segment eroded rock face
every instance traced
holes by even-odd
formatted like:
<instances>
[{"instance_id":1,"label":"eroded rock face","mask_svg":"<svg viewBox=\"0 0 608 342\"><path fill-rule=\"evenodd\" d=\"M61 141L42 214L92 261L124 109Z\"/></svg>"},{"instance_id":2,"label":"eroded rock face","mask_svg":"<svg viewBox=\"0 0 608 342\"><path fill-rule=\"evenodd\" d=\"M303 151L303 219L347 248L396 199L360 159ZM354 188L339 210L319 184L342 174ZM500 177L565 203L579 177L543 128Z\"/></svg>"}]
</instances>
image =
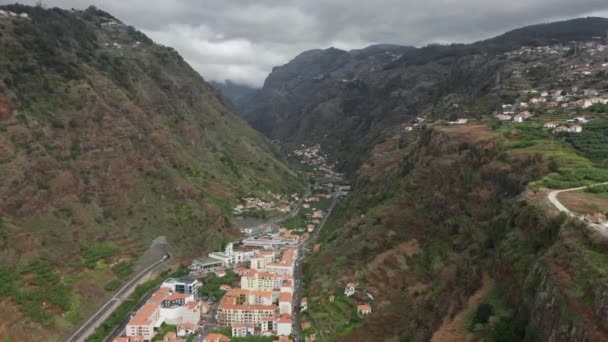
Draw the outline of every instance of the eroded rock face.
<instances>
[{"instance_id":1,"label":"eroded rock face","mask_svg":"<svg viewBox=\"0 0 608 342\"><path fill-rule=\"evenodd\" d=\"M13 111L11 106L9 102L5 100L0 100L0 120L5 120L11 118L13 114Z\"/></svg>"}]
</instances>

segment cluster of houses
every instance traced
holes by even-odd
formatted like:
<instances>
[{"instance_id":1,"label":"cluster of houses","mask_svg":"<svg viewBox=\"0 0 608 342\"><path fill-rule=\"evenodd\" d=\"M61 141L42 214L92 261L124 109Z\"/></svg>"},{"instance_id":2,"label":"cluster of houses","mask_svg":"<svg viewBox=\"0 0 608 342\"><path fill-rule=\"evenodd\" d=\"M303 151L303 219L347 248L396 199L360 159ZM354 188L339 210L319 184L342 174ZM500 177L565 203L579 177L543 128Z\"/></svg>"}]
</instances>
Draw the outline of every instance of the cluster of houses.
<instances>
[{"instance_id":1,"label":"cluster of houses","mask_svg":"<svg viewBox=\"0 0 608 342\"><path fill-rule=\"evenodd\" d=\"M594 89L580 89L577 87L573 87L569 90L561 89L545 91L529 90L521 94L530 96L529 104L538 106L543 105L548 107L557 108L566 112L570 112L578 108L588 108L596 104L608 104L608 94L604 94ZM523 105L529 105L525 102L522 102Z\"/></svg>"},{"instance_id":2,"label":"cluster of houses","mask_svg":"<svg viewBox=\"0 0 608 342\"><path fill-rule=\"evenodd\" d=\"M197 279L185 277L177 279L173 278L167 279L137 311L127 323L124 336L120 336L114 339L114 342L142 342L152 340L157 330L163 323L177 326L176 331L168 332L163 341L172 342L185 342L187 336L195 333L202 314L207 314L210 304L196 299L197 291L201 284Z\"/></svg>"},{"instance_id":3,"label":"cluster of houses","mask_svg":"<svg viewBox=\"0 0 608 342\"><path fill-rule=\"evenodd\" d=\"M308 238L308 234L301 235L293 234L290 230L282 228L277 235L255 238L248 238L238 243L229 243L222 252L210 252L207 259L195 259L189 269L197 275L202 270L215 272L218 276L223 276L228 268L233 269L240 277L240 289L225 285L221 289L227 291L219 302L216 315L217 324L231 329L232 337L257 336L276 336L285 341L291 341L288 337L292 332L294 305L293 301L295 268L298 255L298 243ZM220 334L209 334L203 341L228 341L230 337ZM302 310L306 310L306 299L302 298Z\"/></svg>"},{"instance_id":4,"label":"cluster of houses","mask_svg":"<svg viewBox=\"0 0 608 342\"><path fill-rule=\"evenodd\" d=\"M231 268L240 276L240 288L225 287L226 292L219 302L216 315L217 325L231 328L232 337L259 336L278 336L287 341L291 341L288 337L292 332L294 306L293 302L295 265L298 255L298 247L293 245L278 245L252 246L244 243L237 249L231 242L223 252L209 253L209 259L222 263L222 269ZM220 334L209 334L203 341L228 341L230 337ZM303 237L296 235L292 235L294 244ZM201 266L195 259L191 268L197 268ZM290 235L288 231L282 230L285 239ZM223 274L222 270L216 270L219 276Z\"/></svg>"},{"instance_id":5,"label":"cluster of houses","mask_svg":"<svg viewBox=\"0 0 608 342\"><path fill-rule=\"evenodd\" d=\"M297 202L300 198L299 194L295 193L288 196L284 196L268 191L267 194L268 200L252 197L242 198L240 203L233 208L234 215L240 215L249 211L253 211L266 210L264 211L276 210L282 213L287 213L291 210L291 206L294 201Z\"/></svg>"},{"instance_id":6,"label":"cluster of houses","mask_svg":"<svg viewBox=\"0 0 608 342\"><path fill-rule=\"evenodd\" d=\"M363 300L358 301L357 307L357 311L358 315L362 317L370 315L372 312L372 307L368 302L374 299L372 295L366 292L367 301L361 301ZM350 282L346 284L344 291L344 295L348 297L354 297L357 293L357 284L353 282ZM335 295L329 295L329 302L335 302Z\"/></svg>"},{"instance_id":7,"label":"cluster of houses","mask_svg":"<svg viewBox=\"0 0 608 342\"><path fill-rule=\"evenodd\" d=\"M320 145L317 144L311 147L307 147L302 144L300 149L296 149L291 153L300 159L300 163L309 166L312 170L307 174L310 176L319 176L323 179L329 180L330 179L336 182L341 182L343 179L343 174L335 171L335 164L328 162L328 157L322 153Z\"/></svg>"},{"instance_id":8,"label":"cluster of houses","mask_svg":"<svg viewBox=\"0 0 608 342\"><path fill-rule=\"evenodd\" d=\"M588 81L589 77L600 75L602 73L608 71L608 36L605 42L601 37L590 37L588 41L571 42L565 45L558 45L538 47L525 47L505 53L510 58L518 58L512 62L516 65L522 62L532 63L531 69L523 70L514 70L514 78L521 78L524 73L530 72L539 67L557 67L556 72L557 80L559 84L571 83L575 81ZM575 107L581 105L573 103L569 105ZM539 98L538 101L545 101Z\"/></svg>"},{"instance_id":9,"label":"cluster of houses","mask_svg":"<svg viewBox=\"0 0 608 342\"><path fill-rule=\"evenodd\" d=\"M523 102L516 105L510 104L504 104L500 107L502 107L501 113L496 115L496 119L500 121L512 121L516 123L521 123L525 120L529 119L532 115L531 111L525 110L528 106L528 104Z\"/></svg>"},{"instance_id":10,"label":"cluster of houses","mask_svg":"<svg viewBox=\"0 0 608 342\"><path fill-rule=\"evenodd\" d=\"M529 94L537 94L540 96L531 98L530 102L522 102L515 104L503 104L500 113L496 114L495 118L500 121L511 121L517 123L521 123L534 115L526 109L532 106L538 106L539 103L566 109L572 106L577 106L581 108L588 108L595 104L608 104L608 94L600 97L598 91L591 89L579 89L574 86L571 90L579 99L575 101L570 101L570 95L564 90L545 91L539 92L535 90L530 90L526 92ZM543 128L550 129L555 133L569 132L570 133L580 133L584 129L581 125L590 121L590 117L580 116L575 118L567 120L564 122L556 122L552 121L544 123Z\"/></svg>"},{"instance_id":11,"label":"cluster of houses","mask_svg":"<svg viewBox=\"0 0 608 342\"><path fill-rule=\"evenodd\" d=\"M553 134L564 133L581 133L583 129L581 125L591 120L583 116L567 120L564 122L547 122L543 124L543 128L552 130Z\"/></svg>"}]
</instances>

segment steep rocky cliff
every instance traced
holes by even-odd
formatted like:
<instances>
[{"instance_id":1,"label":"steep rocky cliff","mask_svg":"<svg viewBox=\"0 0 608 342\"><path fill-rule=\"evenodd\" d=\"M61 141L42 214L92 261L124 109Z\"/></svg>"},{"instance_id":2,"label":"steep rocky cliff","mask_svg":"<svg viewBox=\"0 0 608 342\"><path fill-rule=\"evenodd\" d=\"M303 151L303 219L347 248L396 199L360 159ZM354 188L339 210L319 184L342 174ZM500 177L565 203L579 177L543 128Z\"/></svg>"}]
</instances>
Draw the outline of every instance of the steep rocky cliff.
<instances>
[{"instance_id":1,"label":"steep rocky cliff","mask_svg":"<svg viewBox=\"0 0 608 342\"><path fill-rule=\"evenodd\" d=\"M388 140L374 147L370 159L360 169L354 192L339 207L320 235L320 249L305 265L305 288L310 301L307 317L314 326L306 332L328 340L365 340L380 336L386 341L410 340L458 341L484 339L492 341L541 340L557 341L576 340L604 341L608 336L605 306L607 284L604 273L608 266L604 247L588 237L584 228L553 212L547 212L542 202L520 195L526 184L547 172L546 162L539 155L510 153L504 146L501 138L484 126L455 127L440 125L416 131L396 134L400 138ZM373 313L362 319L356 312L356 304L371 302ZM344 285L356 282L357 292L353 297L343 296Z\"/></svg>"}]
</instances>

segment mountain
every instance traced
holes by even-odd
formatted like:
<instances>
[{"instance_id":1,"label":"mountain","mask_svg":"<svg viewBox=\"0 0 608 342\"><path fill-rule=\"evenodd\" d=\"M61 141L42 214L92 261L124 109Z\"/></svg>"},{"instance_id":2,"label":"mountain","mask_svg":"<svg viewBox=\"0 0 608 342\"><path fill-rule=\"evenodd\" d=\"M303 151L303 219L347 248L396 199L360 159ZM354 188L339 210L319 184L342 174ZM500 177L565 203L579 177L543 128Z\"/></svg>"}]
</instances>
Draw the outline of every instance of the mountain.
<instances>
[{"instance_id":1,"label":"mountain","mask_svg":"<svg viewBox=\"0 0 608 342\"><path fill-rule=\"evenodd\" d=\"M177 258L200 256L240 234L232 219L232 207L244 195L264 196L270 190L282 193L302 191L304 184L286 165L275 148L227 107L224 98L186 63L175 50L156 44L143 34L107 13L92 7L84 11L12 5L0 8L17 16L0 15L0 277L0 303L0 336L23 340L58 340L102 301L137 266L136 261L157 236L166 235Z\"/></svg>"},{"instance_id":2,"label":"mountain","mask_svg":"<svg viewBox=\"0 0 608 342\"><path fill-rule=\"evenodd\" d=\"M213 81L209 82L212 86L218 90L232 102L237 110L247 101L247 98L257 89L247 85L236 83L229 80L222 82Z\"/></svg>"},{"instance_id":3,"label":"mountain","mask_svg":"<svg viewBox=\"0 0 608 342\"><path fill-rule=\"evenodd\" d=\"M587 18L523 28L492 39L472 44L432 45L422 48L377 46L351 51L333 49L305 51L285 65L273 68L262 89L254 93L240 114L269 138L280 140L287 147L318 143L353 180L353 191L334 209L304 265L303 294L307 299L304 335L327 341L366 341L380 338L387 341L602 341L608 338L605 306L608 290L605 230L559 212L548 201L549 189L566 189L608 181L606 134L608 127L608 108L598 104L585 107L585 103L608 97L608 52L600 38L608 28L608 19ZM608 209L604 199L580 193L571 203L583 214L603 215ZM499 122L495 116L510 104L518 109L512 114L529 111L534 115L523 123ZM544 124L572 125L582 117L594 118L577 134L550 132ZM366 303L373 309L369 317L358 313L358 305ZM357 290L352 297L345 293L346 284L354 284Z\"/></svg>"},{"instance_id":4,"label":"mountain","mask_svg":"<svg viewBox=\"0 0 608 342\"><path fill-rule=\"evenodd\" d=\"M567 220L567 216L547 209L547 204L525 189L527 184L547 174L550 163L541 154L521 152L498 132L480 124L458 126L434 125L415 131L398 133L403 144L397 149L392 139L374 147L369 158L362 166L352 192L337 208L320 234L318 251L306 259L303 283L308 301L306 319L313 324L304 335L315 334L331 341L368 341L382 335L384 340L441 341L481 340L486 341L604 341L608 336L603 309L608 288L604 272L607 266L605 242L579 222ZM374 312L368 317L357 315L357 304L370 302ZM346 283L355 283L357 292L350 298L344 295Z\"/></svg>"},{"instance_id":5,"label":"mountain","mask_svg":"<svg viewBox=\"0 0 608 342\"><path fill-rule=\"evenodd\" d=\"M353 172L360 166L371 147L382 140L383 130L397 124L410 122L418 116L425 114L435 118L447 118L455 113L453 105L477 115L490 114L497 106L513 97L512 93L500 91L500 76L510 76L515 66L506 62L503 53L522 46L567 43L572 39L588 40L595 36L603 37L608 27L608 18L585 18L518 29L495 38L472 44L435 45L419 48L378 45L359 50L345 51L334 48L304 52L285 65L273 68L262 89L254 93L239 112L251 125L273 139L278 139L285 143L294 145L319 141L333 157L338 158L344 171Z\"/></svg>"}]
</instances>

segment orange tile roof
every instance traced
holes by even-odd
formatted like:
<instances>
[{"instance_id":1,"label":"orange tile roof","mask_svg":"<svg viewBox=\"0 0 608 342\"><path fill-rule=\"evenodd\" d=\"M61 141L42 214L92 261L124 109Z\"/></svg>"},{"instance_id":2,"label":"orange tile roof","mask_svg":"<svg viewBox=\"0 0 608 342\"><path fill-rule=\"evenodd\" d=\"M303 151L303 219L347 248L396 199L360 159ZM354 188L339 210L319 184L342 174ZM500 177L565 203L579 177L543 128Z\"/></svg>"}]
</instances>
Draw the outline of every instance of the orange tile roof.
<instances>
[{"instance_id":1,"label":"orange tile roof","mask_svg":"<svg viewBox=\"0 0 608 342\"><path fill-rule=\"evenodd\" d=\"M180 299L184 299L184 300L192 296L192 294L188 294L184 293L185 294L179 293L172 293L172 294L165 298L165 300L170 301L178 300Z\"/></svg>"},{"instance_id":2,"label":"orange tile roof","mask_svg":"<svg viewBox=\"0 0 608 342\"><path fill-rule=\"evenodd\" d=\"M277 307L273 305L241 305L233 304L229 299L223 298L218 307L218 309L225 310L247 310L268 311L276 311Z\"/></svg>"},{"instance_id":3,"label":"orange tile roof","mask_svg":"<svg viewBox=\"0 0 608 342\"><path fill-rule=\"evenodd\" d=\"M166 287L161 287L154 293L148 301L148 303L156 303L158 304L168 296L171 291L171 289Z\"/></svg>"},{"instance_id":4,"label":"orange tile roof","mask_svg":"<svg viewBox=\"0 0 608 342\"><path fill-rule=\"evenodd\" d=\"M368 304L358 304L357 306L359 310L364 311L371 311L372 309L370 305Z\"/></svg>"},{"instance_id":5,"label":"orange tile roof","mask_svg":"<svg viewBox=\"0 0 608 342\"><path fill-rule=\"evenodd\" d=\"M281 292L279 297L279 301L282 302L291 302L292 300L292 294L287 292Z\"/></svg>"},{"instance_id":6,"label":"orange tile roof","mask_svg":"<svg viewBox=\"0 0 608 342\"><path fill-rule=\"evenodd\" d=\"M290 315L288 314L281 314L278 319L278 323L292 323L292 319Z\"/></svg>"},{"instance_id":7,"label":"orange tile roof","mask_svg":"<svg viewBox=\"0 0 608 342\"><path fill-rule=\"evenodd\" d=\"M129 342L129 337L123 336L119 336L121 337L117 337L112 341L115 342Z\"/></svg>"},{"instance_id":8,"label":"orange tile roof","mask_svg":"<svg viewBox=\"0 0 608 342\"><path fill-rule=\"evenodd\" d=\"M254 295L258 297L272 297L272 291L253 290L252 290L250 292L251 295Z\"/></svg>"},{"instance_id":9,"label":"orange tile roof","mask_svg":"<svg viewBox=\"0 0 608 342\"><path fill-rule=\"evenodd\" d=\"M199 301L193 301L186 303L186 305L185 305L188 309L192 310L196 308L197 308L200 303Z\"/></svg>"},{"instance_id":10,"label":"orange tile roof","mask_svg":"<svg viewBox=\"0 0 608 342\"><path fill-rule=\"evenodd\" d=\"M191 323L184 323L179 325L178 324L178 328L181 328L190 330L194 330L195 328L195 324Z\"/></svg>"},{"instance_id":11,"label":"orange tile roof","mask_svg":"<svg viewBox=\"0 0 608 342\"><path fill-rule=\"evenodd\" d=\"M172 332L167 332L167 333L164 337L164 339L169 339L169 340L173 339L177 337L176 333L171 331Z\"/></svg>"},{"instance_id":12,"label":"orange tile roof","mask_svg":"<svg viewBox=\"0 0 608 342\"><path fill-rule=\"evenodd\" d=\"M130 320L128 324L133 325L147 325L151 323L150 316L152 316L159 308L157 304L147 303L140 308L137 312L135 316Z\"/></svg>"},{"instance_id":13,"label":"orange tile roof","mask_svg":"<svg viewBox=\"0 0 608 342\"><path fill-rule=\"evenodd\" d=\"M224 334L211 333L206 336L203 341L206 342L215 342L217 341L226 342L230 340L227 336L223 335Z\"/></svg>"},{"instance_id":14,"label":"orange tile roof","mask_svg":"<svg viewBox=\"0 0 608 342\"><path fill-rule=\"evenodd\" d=\"M253 277L257 274L258 278L265 278L284 279L293 279L293 277L289 275L284 275L268 272L261 271L252 269L251 269L242 276L246 278ZM275 265L281 265L276 263L271 263Z\"/></svg>"}]
</instances>

